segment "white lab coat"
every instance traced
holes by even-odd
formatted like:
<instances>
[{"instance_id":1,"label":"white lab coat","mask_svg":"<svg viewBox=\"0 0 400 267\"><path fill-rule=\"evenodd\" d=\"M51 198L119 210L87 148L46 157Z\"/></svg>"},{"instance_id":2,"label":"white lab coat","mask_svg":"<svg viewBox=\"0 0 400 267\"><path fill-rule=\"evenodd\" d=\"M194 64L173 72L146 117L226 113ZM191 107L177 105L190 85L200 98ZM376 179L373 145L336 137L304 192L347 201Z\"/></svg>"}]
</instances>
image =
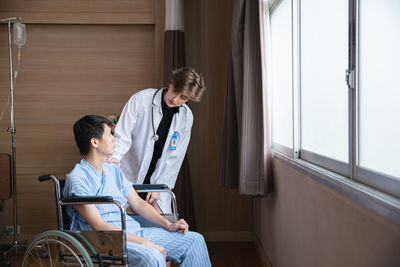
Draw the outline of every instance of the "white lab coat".
<instances>
[{"instance_id":1,"label":"white lab coat","mask_svg":"<svg viewBox=\"0 0 400 267\"><path fill-rule=\"evenodd\" d=\"M125 105L114 132L116 138L115 145L115 152L111 157L118 159L121 163L121 167L125 177L134 183L142 184L147 173L152 158L155 141L151 140L154 134L152 126L152 112L153 116L155 130L156 132L163 115L161 106L162 90L152 89L145 89L133 95ZM191 111L188 106L185 104L180 107L178 112L174 114L162 154L150 179L150 184L166 184L172 189L175 185L176 180L190 139L191 129L193 122L193 116ZM157 202L163 212L166 213L171 213L171 199L169 194L165 193L161 193L160 198ZM176 150L171 150L171 137L176 132L178 136ZM154 103L154 110L152 111L152 103ZM154 102L152 101L155 93Z\"/></svg>"}]
</instances>

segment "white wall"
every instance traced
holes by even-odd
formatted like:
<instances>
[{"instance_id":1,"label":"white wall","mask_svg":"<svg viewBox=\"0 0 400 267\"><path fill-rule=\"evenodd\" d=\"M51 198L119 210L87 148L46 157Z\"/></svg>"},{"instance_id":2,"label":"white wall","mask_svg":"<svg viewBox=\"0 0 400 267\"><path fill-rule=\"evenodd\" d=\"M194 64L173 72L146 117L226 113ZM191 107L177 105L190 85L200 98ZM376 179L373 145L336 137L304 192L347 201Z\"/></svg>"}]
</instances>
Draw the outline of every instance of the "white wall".
<instances>
[{"instance_id":1,"label":"white wall","mask_svg":"<svg viewBox=\"0 0 400 267\"><path fill-rule=\"evenodd\" d=\"M274 158L273 162L275 191L269 197L254 200L255 233L261 244L264 252L274 267L289 266L305 266L309 267L332 266L348 267L363 266L400 266L400 226L373 212L335 191L292 168L280 159Z\"/></svg>"}]
</instances>

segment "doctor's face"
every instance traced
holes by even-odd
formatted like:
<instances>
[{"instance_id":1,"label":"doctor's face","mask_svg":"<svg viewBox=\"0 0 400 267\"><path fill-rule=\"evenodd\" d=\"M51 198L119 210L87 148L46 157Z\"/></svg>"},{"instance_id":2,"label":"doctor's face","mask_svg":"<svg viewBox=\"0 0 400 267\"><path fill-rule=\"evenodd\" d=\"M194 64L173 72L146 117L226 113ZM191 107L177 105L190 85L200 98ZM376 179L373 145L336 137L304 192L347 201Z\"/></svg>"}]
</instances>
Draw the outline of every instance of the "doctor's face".
<instances>
[{"instance_id":1,"label":"doctor's face","mask_svg":"<svg viewBox=\"0 0 400 267\"><path fill-rule=\"evenodd\" d=\"M189 101L191 95L190 91L186 90L179 92L170 84L168 90L164 95L164 101L167 106L171 108L173 107L177 107L182 105Z\"/></svg>"}]
</instances>

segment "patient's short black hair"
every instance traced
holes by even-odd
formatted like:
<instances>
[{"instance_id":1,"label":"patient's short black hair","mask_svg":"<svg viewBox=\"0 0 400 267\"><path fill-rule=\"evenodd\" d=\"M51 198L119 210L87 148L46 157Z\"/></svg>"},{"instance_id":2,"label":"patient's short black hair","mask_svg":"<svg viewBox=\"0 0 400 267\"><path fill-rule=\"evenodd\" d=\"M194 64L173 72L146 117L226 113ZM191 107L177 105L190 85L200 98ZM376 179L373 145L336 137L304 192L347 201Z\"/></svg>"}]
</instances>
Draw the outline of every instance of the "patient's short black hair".
<instances>
[{"instance_id":1,"label":"patient's short black hair","mask_svg":"<svg viewBox=\"0 0 400 267\"><path fill-rule=\"evenodd\" d=\"M90 150L90 142L92 138L96 138L101 140L105 129L104 124L105 124L111 127L112 123L107 119L101 116L95 115L86 115L80 119L75 123L73 128L74 132L75 140L78 147L81 155L87 155Z\"/></svg>"}]
</instances>

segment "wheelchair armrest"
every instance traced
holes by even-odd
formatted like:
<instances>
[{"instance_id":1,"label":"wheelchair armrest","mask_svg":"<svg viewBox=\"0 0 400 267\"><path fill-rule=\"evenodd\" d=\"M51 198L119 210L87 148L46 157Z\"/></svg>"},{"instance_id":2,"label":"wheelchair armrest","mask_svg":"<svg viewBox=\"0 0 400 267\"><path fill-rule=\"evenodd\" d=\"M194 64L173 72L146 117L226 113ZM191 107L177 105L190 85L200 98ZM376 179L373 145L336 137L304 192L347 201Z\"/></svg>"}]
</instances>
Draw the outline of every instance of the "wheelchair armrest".
<instances>
[{"instance_id":1,"label":"wheelchair armrest","mask_svg":"<svg viewBox=\"0 0 400 267\"><path fill-rule=\"evenodd\" d=\"M134 184L133 186L136 191L147 191L145 192L152 191L163 191L169 188L168 187L168 186L164 184Z\"/></svg>"},{"instance_id":2,"label":"wheelchair armrest","mask_svg":"<svg viewBox=\"0 0 400 267\"><path fill-rule=\"evenodd\" d=\"M87 203L93 203L93 204L101 202L108 202L113 203L113 198L110 196L74 196L70 197L64 197L61 202L65 204L70 203L84 202Z\"/></svg>"}]
</instances>

